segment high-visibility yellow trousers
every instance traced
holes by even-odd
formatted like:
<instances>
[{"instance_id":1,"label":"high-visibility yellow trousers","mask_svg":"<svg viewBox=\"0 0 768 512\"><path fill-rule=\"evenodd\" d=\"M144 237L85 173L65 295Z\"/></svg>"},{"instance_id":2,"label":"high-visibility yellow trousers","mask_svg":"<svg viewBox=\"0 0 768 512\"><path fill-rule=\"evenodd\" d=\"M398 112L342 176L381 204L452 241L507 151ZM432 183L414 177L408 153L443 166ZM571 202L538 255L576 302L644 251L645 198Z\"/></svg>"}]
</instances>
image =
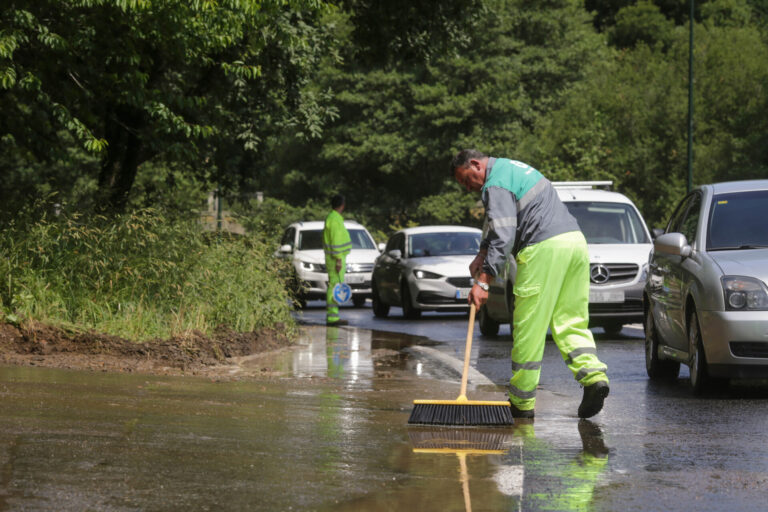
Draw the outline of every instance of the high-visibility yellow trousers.
<instances>
[{"instance_id":1,"label":"high-visibility yellow trousers","mask_svg":"<svg viewBox=\"0 0 768 512\"><path fill-rule=\"evenodd\" d=\"M344 281L344 277L346 266L346 255L341 257L341 272L335 272L335 259L331 258L326 258L326 266L329 279L326 296L326 323L334 323L340 321L338 304L334 301L333 294L333 289L335 285Z\"/></svg>"},{"instance_id":2,"label":"high-visibility yellow trousers","mask_svg":"<svg viewBox=\"0 0 768 512\"><path fill-rule=\"evenodd\" d=\"M559 235L539 243L524 248L516 255L517 269L514 293L512 367L509 394L511 403L521 410L532 410L535 405L536 389L539 382L547 329L551 330L552 336L566 364L581 385L587 386L601 380L608 382L606 365L598 359L592 334L588 327L589 280L589 258L586 241L580 230Z\"/></svg>"}]
</instances>

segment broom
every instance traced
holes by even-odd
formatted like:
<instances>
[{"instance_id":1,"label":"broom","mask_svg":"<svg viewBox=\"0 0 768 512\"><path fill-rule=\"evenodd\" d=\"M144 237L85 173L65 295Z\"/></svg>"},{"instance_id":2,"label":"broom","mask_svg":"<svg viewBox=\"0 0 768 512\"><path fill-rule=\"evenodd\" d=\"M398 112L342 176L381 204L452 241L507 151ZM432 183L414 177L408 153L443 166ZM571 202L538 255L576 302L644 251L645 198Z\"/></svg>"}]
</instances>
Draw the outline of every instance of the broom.
<instances>
[{"instance_id":1,"label":"broom","mask_svg":"<svg viewBox=\"0 0 768 512\"><path fill-rule=\"evenodd\" d=\"M413 400L414 407L408 420L408 424L464 426L504 426L513 425L514 421L512 415L510 403L506 401L471 401L467 399L466 392L472 339L476 308L473 302L470 307L470 311L460 395L456 400Z\"/></svg>"}]
</instances>

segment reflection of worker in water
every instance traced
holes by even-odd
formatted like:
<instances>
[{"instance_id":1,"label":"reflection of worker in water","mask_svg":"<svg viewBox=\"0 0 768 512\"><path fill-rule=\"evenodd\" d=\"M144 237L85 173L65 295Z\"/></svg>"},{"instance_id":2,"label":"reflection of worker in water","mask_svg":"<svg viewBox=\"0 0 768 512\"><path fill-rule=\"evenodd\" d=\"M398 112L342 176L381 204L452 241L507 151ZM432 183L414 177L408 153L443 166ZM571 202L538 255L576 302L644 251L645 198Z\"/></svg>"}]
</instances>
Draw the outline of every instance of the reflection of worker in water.
<instances>
[{"instance_id":1,"label":"reflection of worker in water","mask_svg":"<svg viewBox=\"0 0 768 512\"><path fill-rule=\"evenodd\" d=\"M597 480L604 470L608 460L609 451L605 445L600 428L591 421L583 419L577 424L582 443L582 451L571 460L563 460L561 450L553 450L542 441L535 438L532 422L518 421L515 427L515 435L521 436L523 444L523 461L525 473L525 486L523 500L525 509L569 511L590 511Z\"/></svg>"},{"instance_id":2,"label":"reflection of worker in water","mask_svg":"<svg viewBox=\"0 0 768 512\"><path fill-rule=\"evenodd\" d=\"M349 361L349 349L347 345L346 340L342 340L341 335L341 330L337 327L328 327L326 330L326 338L327 374L329 378L340 378L344 376L345 368Z\"/></svg>"}]
</instances>

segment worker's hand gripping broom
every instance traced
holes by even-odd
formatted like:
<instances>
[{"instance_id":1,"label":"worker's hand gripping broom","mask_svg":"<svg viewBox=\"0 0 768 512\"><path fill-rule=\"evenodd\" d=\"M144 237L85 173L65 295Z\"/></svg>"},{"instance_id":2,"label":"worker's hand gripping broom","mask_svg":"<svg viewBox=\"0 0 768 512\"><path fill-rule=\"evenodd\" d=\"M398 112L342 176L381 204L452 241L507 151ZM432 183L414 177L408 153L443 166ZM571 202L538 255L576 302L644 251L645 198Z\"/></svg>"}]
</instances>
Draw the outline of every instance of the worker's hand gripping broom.
<instances>
[{"instance_id":1,"label":"worker's hand gripping broom","mask_svg":"<svg viewBox=\"0 0 768 512\"><path fill-rule=\"evenodd\" d=\"M414 400L414 407L408 421L409 424L438 425L465 426L508 426L514 423L509 401L471 401L467 399L466 392L472 340L476 309L473 302L470 307L470 311L460 395L456 400Z\"/></svg>"}]
</instances>

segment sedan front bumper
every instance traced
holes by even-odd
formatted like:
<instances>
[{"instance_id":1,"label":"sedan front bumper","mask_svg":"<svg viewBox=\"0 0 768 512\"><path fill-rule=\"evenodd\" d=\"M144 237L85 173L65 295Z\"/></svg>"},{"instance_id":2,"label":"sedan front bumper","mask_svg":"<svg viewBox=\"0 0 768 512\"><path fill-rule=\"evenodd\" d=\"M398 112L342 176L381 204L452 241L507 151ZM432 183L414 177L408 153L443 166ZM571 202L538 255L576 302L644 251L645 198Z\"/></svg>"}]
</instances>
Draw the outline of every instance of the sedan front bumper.
<instances>
[{"instance_id":1,"label":"sedan front bumper","mask_svg":"<svg viewBox=\"0 0 768 512\"><path fill-rule=\"evenodd\" d=\"M421 279L413 278L409 283L412 296L415 297L416 307L422 310L465 310L469 308L467 296L472 285L470 277L447 277L449 278L431 279Z\"/></svg>"},{"instance_id":2,"label":"sedan front bumper","mask_svg":"<svg viewBox=\"0 0 768 512\"><path fill-rule=\"evenodd\" d=\"M711 312L701 311L699 315L700 328L706 357L710 374L714 377L741 378L768 378L768 311L719 311Z\"/></svg>"}]
</instances>

